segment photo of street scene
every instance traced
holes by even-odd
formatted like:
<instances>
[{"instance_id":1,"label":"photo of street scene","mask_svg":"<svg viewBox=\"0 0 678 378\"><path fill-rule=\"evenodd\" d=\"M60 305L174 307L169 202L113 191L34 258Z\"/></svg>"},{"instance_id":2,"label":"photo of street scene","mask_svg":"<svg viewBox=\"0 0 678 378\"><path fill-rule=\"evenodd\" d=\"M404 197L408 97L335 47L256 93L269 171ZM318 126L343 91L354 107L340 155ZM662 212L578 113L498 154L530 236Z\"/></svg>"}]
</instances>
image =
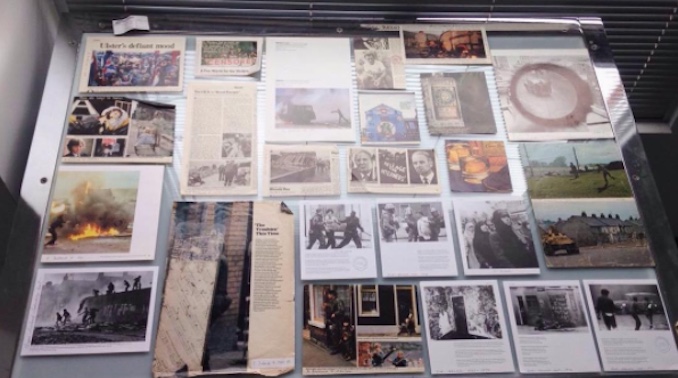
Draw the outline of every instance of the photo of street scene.
<instances>
[{"instance_id":1,"label":"photo of street scene","mask_svg":"<svg viewBox=\"0 0 678 378\"><path fill-rule=\"evenodd\" d=\"M557 268L586 267L640 267L655 266L648 246L644 227L633 199L573 199L571 200L531 200L543 249L548 267Z\"/></svg>"},{"instance_id":2,"label":"photo of street scene","mask_svg":"<svg viewBox=\"0 0 678 378\"><path fill-rule=\"evenodd\" d=\"M188 187L194 187L212 188L245 187L250 186L251 174L251 163L250 159L223 159L225 160L203 161L193 161L189 162Z\"/></svg>"},{"instance_id":3,"label":"photo of street scene","mask_svg":"<svg viewBox=\"0 0 678 378\"><path fill-rule=\"evenodd\" d=\"M655 284L628 284L621 281L620 283L604 284L590 284L588 288L594 305L595 316L594 320L600 331L641 331L656 330L665 331L670 329L658 288Z\"/></svg>"},{"instance_id":4,"label":"photo of street scene","mask_svg":"<svg viewBox=\"0 0 678 378\"><path fill-rule=\"evenodd\" d=\"M588 332L588 324L586 319L584 303L578 286L510 286L510 298L507 298L510 310L514 314L516 325L515 329L519 335L560 334L584 332Z\"/></svg>"},{"instance_id":5,"label":"photo of street scene","mask_svg":"<svg viewBox=\"0 0 678 378\"><path fill-rule=\"evenodd\" d=\"M451 286L425 287L423 291L423 305L427 307L428 323L428 332L432 340L477 339L500 339L504 336L497 308L497 300L492 285L480 285L478 286Z\"/></svg>"},{"instance_id":6,"label":"photo of street scene","mask_svg":"<svg viewBox=\"0 0 678 378\"><path fill-rule=\"evenodd\" d=\"M72 254L126 252L130 251L140 172L134 171L62 171L58 172L49 212L48 224L44 239L43 254Z\"/></svg>"},{"instance_id":7,"label":"photo of street scene","mask_svg":"<svg viewBox=\"0 0 678 378\"><path fill-rule=\"evenodd\" d=\"M147 328L150 312L153 307L154 289L157 268L132 268L128 270L117 268L102 268L98 269L48 270L39 270L38 286L33 301L34 305L30 317L33 328L26 337L30 337L30 345L26 345L25 354L64 354L117 353L147 351L151 343L147 340ZM96 344L98 348L87 348L92 344ZM122 342L125 347L115 347ZM68 349L59 348L68 345Z\"/></svg>"},{"instance_id":8,"label":"photo of street scene","mask_svg":"<svg viewBox=\"0 0 678 378\"><path fill-rule=\"evenodd\" d=\"M301 151L297 152L285 151L277 151L273 148L270 153L270 183L329 183L332 181L330 175L331 168L330 164L331 160L329 151Z\"/></svg>"},{"instance_id":9,"label":"photo of street scene","mask_svg":"<svg viewBox=\"0 0 678 378\"><path fill-rule=\"evenodd\" d=\"M349 89L343 88L276 88L275 101L275 128L307 128L328 129L351 128L351 109Z\"/></svg>"},{"instance_id":10,"label":"photo of street scene","mask_svg":"<svg viewBox=\"0 0 678 378\"><path fill-rule=\"evenodd\" d=\"M372 223L371 210L367 213L363 213L363 206L357 203L344 205L338 204L312 204L305 207L303 215L305 217L303 233L306 249L313 249L372 248Z\"/></svg>"},{"instance_id":11,"label":"photo of street scene","mask_svg":"<svg viewBox=\"0 0 678 378\"><path fill-rule=\"evenodd\" d=\"M423 59L432 60L429 64L434 63L444 64L455 63L461 61L470 61L465 64L471 64L472 60L486 59L487 55L484 37L482 30L446 30L442 27L414 25L402 25L402 37L405 49L406 59Z\"/></svg>"},{"instance_id":12,"label":"photo of street scene","mask_svg":"<svg viewBox=\"0 0 678 378\"><path fill-rule=\"evenodd\" d=\"M614 140L578 143L521 143L521 156L531 198L586 198L609 197L629 197L633 196L619 149Z\"/></svg>"},{"instance_id":13,"label":"photo of street scene","mask_svg":"<svg viewBox=\"0 0 678 378\"><path fill-rule=\"evenodd\" d=\"M388 243L399 243L430 242L447 241L448 236L445 225L445 219L441 202L413 202L411 203L386 203L378 204L377 213L379 217L380 241Z\"/></svg>"}]
</instances>

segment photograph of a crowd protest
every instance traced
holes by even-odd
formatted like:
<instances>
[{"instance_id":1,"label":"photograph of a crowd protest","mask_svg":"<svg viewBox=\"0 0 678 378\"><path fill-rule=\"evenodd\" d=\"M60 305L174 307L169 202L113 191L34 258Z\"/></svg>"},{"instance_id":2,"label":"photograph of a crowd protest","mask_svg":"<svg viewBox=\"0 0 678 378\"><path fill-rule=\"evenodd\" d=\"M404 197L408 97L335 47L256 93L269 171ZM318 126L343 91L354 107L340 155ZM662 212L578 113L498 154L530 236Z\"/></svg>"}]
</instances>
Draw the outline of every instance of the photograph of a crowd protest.
<instances>
[{"instance_id":1,"label":"photograph of a crowd protest","mask_svg":"<svg viewBox=\"0 0 678 378\"><path fill-rule=\"evenodd\" d=\"M401 35L405 50L406 63L411 64L486 64L490 63L485 31L481 29L451 29L447 26L413 25L401 25Z\"/></svg>"},{"instance_id":2,"label":"photograph of a crowd protest","mask_svg":"<svg viewBox=\"0 0 678 378\"><path fill-rule=\"evenodd\" d=\"M619 148L614 141L602 141L571 143L521 143L521 156L531 198L587 198L610 197L629 197L633 196Z\"/></svg>"},{"instance_id":3,"label":"photograph of a crowd protest","mask_svg":"<svg viewBox=\"0 0 678 378\"><path fill-rule=\"evenodd\" d=\"M595 316L594 321L600 331L666 331L670 329L658 288L656 284L636 284L629 282L619 281L619 283L599 284L588 284L588 289L594 306Z\"/></svg>"},{"instance_id":4,"label":"photograph of a crowd protest","mask_svg":"<svg viewBox=\"0 0 678 378\"><path fill-rule=\"evenodd\" d=\"M352 249L373 248L373 238L371 209L365 212L365 207L357 204L312 204L306 205L303 214L305 218L303 225L303 241L306 249Z\"/></svg>"},{"instance_id":5,"label":"photograph of a crowd protest","mask_svg":"<svg viewBox=\"0 0 678 378\"><path fill-rule=\"evenodd\" d=\"M507 300L510 309L513 313L516 325L515 329L519 335L560 334L589 332L588 324L586 319L584 302L578 285L542 286L510 286L510 296Z\"/></svg>"},{"instance_id":6,"label":"photograph of a crowd protest","mask_svg":"<svg viewBox=\"0 0 678 378\"><path fill-rule=\"evenodd\" d=\"M548 266L554 268L589 267L645 267L654 265L647 241L644 227L633 198L622 198L618 199L597 199L531 200L544 254Z\"/></svg>"},{"instance_id":7,"label":"photograph of a crowd protest","mask_svg":"<svg viewBox=\"0 0 678 378\"><path fill-rule=\"evenodd\" d=\"M401 203L384 203L378 204L377 211L379 218L378 222L381 242L388 243L407 243L447 241L449 236L446 230L444 212L441 202L423 202Z\"/></svg>"},{"instance_id":8,"label":"photograph of a crowd protest","mask_svg":"<svg viewBox=\"0 0 678 378\"><path fill-rule=\"evenodd\" d=\"M27 332L22 355L121 353L149 351L150 345L150 327L147 327L153 313L157 267L148 268L44 269L39 271L29 319L31 330Z\"/></svg>"},{"instance_id":9,"label":"photograph of a crowd protest","mask_svg":"<svg viewBox=\"0 0 678 378\"><path fill-rule=\"evenodd\" d=\"M189 162L189 171L187 183L189 187L218 188L241 187L246 187L250 185L251 175L251 162L249 158L244 160L232 158L226 158L228 159L209 161L193 161Z\"/></svg>"},{"instance_id":10,"label":"photograph of a crowd protest","mask_svg":"<svg viewBox=\"0 0 678 378\"><path fill-rule=\"evenodd\" d=\"M427 309L427 320L429 336L433 340L478 339L501 339L504 333L497 308L497 297L492 285L480 285L468 286L431 286L423 288L423 304Z\"/></svg>"},{"instance_id":11,"label":"photograph of a crowd protest","mask_svg":"<svg viewBox=\"0 0 678 378\"><path fill-rule=\"evenodd\" d=\"M511 192L513 189L504 142L500 141L445 140L445 147L451 192Z\"/></svg>"},{"instance_id":12,"label":"photograph of a crowd protest","mask_svg":"<svg viewBox=\"0 0 678 378\"><path fill-rule=\"evenodd\" d=\"M270 153L270 183L328 183L332 181L330 174L331 170L331 154L329 150L307 151L277 151L272 149Z\"/></svg>"},{"instance_id":13,"label":"photograph of a crowd protest","mask_svg":"<svg viewBox=\"0 0 678 378\"><path fill-rule=\"evenodd\" d=\"M363 373L364 368L376 373L424 371L420 322L417 307L417 296L416 287L412 285L304 285L304 321L302 355L302 364L305 375Z\"/></svg>"},{"instance_id":14,"label":"photograph of a crowd protest","mask_svg":"<svg viewBox=\"0 0 678 378\"><path fill-rule=\"evenodd\" d=\"M532 227L529 219L527 202L520 200L478 201L459 200L454 202L454 206L463 261L468 274L499 274L500 271L520 273L527 269L539 269L532 232Z\"/></svg>"},{"instance_id":15,"label":"photograph of a crowd protest","mask_svg":"<svg viewBox=\"0 0 678 378\"><path fill-rule=\"evenodd\" d=\"M58 173L50 207L47 229L45 234L43 254L77 254L123 252L130 251L140 177L140 171L62 171Z\"/></svg>"},{"instance_id":16,"label":"photograph of a crowd protest","mask_svg":"<svg viewBox=\"0 0 678 378\"><path fill-rule=\"evenodd\" d=\"M279 129L294 128L337 129L351 128L351 109L349 88L275 88L275 127Z\"/></svg>"},{"instance_id":17,"label":"photograph of a crowd protest","mask_svg":"<svg viewBox=\"0 0 678 378\"><path fill-rule=\"evenodd\" d=\"M185 38L165 37L144 38L132 37L104 37L95 36L87 38L80 84L80 92L127 92L156 91L180 91L183 83L183 63L185 43Z\"/></svg>"}]
</instances>

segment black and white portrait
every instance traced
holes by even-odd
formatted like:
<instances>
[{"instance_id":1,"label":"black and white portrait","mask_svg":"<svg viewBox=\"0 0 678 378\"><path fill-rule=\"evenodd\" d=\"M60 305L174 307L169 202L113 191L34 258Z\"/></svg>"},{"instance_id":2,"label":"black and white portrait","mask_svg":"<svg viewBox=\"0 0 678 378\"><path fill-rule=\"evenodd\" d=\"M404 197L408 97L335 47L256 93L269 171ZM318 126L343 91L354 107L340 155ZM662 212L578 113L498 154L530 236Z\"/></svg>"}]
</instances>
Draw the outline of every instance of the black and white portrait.
<instances>
[{"instance_id":1,"label":"black and white portrait","mask_svg":"<svg viewBox=\"0 0 678 378\"><path fill-rule=\"evenodd\" d=\"M438 179L435 155L435 151L431 149L408 149L409 171L409 183L413 184L434 185L438 185Z\"/></svg>"},{"instance_id":2,"label":"black and white portrait","mask_svg":"<svg viewBox=\"0 0 678 378\"><path fill-rule=\"evenodd\" d=\"M349 159L350 181L355 182L370 182L377 183L376 164L376 150L369 148L355 148L349 150Z\"/></svg>"}]
</instances>

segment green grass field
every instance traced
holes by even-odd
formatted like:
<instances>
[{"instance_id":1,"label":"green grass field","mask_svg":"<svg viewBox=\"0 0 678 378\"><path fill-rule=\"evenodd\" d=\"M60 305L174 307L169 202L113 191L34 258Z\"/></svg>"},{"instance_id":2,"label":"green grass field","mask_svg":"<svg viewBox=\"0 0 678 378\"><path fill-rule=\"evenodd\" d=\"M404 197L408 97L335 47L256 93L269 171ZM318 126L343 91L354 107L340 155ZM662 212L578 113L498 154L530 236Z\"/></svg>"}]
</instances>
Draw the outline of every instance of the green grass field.
<instances>
[{"instance_id":1,"label":"green grass field","mask_svg":"<svg viewBox=\"0 0 678 378\"><path fill-rule=\"evenodd\" d=\"M610 172L615 179L608 178L609 185L607 189L600 191L599 188L605 186L602 173L596 172L581 172L579 178L573 180L573 175L532 177L527 179L529 191L531 198L593 198L620 197L631 197L632 193L625 170L615 170Z\"/></svg>"}]
</instances>

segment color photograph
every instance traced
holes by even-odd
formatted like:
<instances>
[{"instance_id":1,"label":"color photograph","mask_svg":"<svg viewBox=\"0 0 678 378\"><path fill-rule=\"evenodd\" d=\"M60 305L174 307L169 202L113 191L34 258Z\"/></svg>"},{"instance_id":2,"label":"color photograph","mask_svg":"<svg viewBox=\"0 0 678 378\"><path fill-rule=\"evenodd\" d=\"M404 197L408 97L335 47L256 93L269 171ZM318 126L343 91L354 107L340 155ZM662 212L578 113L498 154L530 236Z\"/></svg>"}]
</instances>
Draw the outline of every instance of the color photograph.
<instances>
[{"instance_id":1,"label":"color photograph","mask_svg":"<svg viewBox=\"0 0 678 378\"><path fill-rule=\"evenodd\" d=\"M407 64L490 64L489 53L484 29L479 28L466 30L455 28L449 28L449 25L440 26L428 25L401 25L401 37L404 45Z\"/></svg>"},{"instance_id":2,"label":"color photograph","mask_svg":"<svg viewBox=\"0 0 678 378\"><path fill-rule=\"evenodd\" d=\"M577 143L521 143L521 155L528 186L528 191L531 198L585 198L608 197L633 197L633 195L618 146L612 141L604 141Z\"/></svg>"},{"instance_id":3,"label":"color photograph","mask_svg":"<svg viewBox=\"0 0 678 378\"><path fill-rule=\"evenodd\" d=\"M374 92L359 92L359 99L361 130L361 141L363 145L384 144L418 144L420 140L419 127L414 92Z\"/></svg>"},{"instance_id":4,"label":"color photograph","mask_svg":"<svg viewBox=\"0 0 678 378\"><path fill-rule=\"evenodd\" d=\"M500 141L445 140L445 150L447 159L450 187L453 192L509 192L513 191L504 142Z\"/></svg>"}]
</instances>

